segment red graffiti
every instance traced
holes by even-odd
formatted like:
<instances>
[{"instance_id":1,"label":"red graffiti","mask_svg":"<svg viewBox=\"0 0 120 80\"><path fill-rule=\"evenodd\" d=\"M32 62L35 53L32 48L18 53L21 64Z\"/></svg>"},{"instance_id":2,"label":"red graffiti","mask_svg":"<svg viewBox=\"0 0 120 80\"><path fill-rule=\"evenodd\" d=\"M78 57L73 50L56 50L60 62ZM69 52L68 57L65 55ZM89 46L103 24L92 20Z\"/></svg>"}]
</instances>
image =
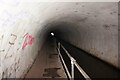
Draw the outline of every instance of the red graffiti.
<instances>
[{"instance_id":1,"label":"red graffiti","mask_svg":"<svg viewBox=\"0 0 120 80\"><path fill-rule=\"evenodd\" d=\"M33 35L31 35L27 33L26 33L23 38L25 37L25 38L22 48L23 49L28 45L32 45L34 38L31 36Z\"/></svg>"}]
</instances>

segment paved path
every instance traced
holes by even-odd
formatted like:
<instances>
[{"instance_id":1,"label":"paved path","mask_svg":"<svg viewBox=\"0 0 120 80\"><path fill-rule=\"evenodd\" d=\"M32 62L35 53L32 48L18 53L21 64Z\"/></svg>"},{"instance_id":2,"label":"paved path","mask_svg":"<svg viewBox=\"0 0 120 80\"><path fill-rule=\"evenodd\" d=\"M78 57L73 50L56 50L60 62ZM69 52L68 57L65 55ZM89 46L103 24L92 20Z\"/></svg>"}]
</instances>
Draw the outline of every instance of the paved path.
<instances>
[{"instance_id":1,"label":"paved path","mask_svg":"<svg viewBox=\"0 0 120 80\"><path fill-rule=\"evenodd\" d=\"M60 60L58 56L57 50L56 49L56 45L55 41L50 41L47 43L45 43L40 52L40 53L32 67L28 73L26 77L27 78L60 78L64 79L62 78L67 78L66 74L65 73Z\"/></svg>"}]
</instances>

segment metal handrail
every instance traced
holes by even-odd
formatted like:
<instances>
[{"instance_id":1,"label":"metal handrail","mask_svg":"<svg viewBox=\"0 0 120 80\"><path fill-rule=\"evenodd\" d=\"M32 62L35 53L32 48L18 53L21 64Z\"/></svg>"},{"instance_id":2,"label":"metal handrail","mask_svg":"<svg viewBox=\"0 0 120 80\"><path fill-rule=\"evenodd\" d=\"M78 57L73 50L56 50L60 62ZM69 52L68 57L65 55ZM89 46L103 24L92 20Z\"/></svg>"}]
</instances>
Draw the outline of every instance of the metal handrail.
<instances>
[{"instance_id":1,"label":"metal handrail","mask_svg":"<svg viewBox=\"0 0 120 80\"><path fill-rule=\"evenodd\" d=\"M59 41L58 46L58 52L60 57L62 61L68 76L70 80L74 80L74 64L76 67L86 80L91 80L91 79L87 74L80 66L76 61L68 52L63 46L62 43L61 45ZM60 45L66 53L69 58L70 58L71 62L71 74L70 76L70 72L69 72L64 60L60 52Z\"/></svg>"},{"instance_id":2,"label":"metal handrail","mask_svg":"<svg viewBox=\"0 0 120 80\"><path fill-rule=\"evenodd\" d=\"M60 52L60 46L58 46L58 52L61 59L65 68L69 78L71 79L71 76L66 65L64 60Z\"/></svg>"}]
</instances>

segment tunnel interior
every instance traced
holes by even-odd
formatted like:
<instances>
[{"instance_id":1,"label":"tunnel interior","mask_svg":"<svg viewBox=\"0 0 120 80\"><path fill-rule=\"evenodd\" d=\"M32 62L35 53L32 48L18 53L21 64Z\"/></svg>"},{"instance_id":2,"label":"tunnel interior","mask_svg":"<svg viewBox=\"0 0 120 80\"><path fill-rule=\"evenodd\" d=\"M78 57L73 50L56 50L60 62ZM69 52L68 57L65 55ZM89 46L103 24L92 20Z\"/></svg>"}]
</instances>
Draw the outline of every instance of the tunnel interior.
<instances>
[{"instance_id":1,"label":"tunnel interior","mask_svg":"<svg viewBox=\"0 0 120 80\"><path fill-rule=\"evenodd\" d=\"M55 23L53 21L54 25L52 23L49 23L49 26L46 26L46 28L47 29L46 32L44 36L45 36L45 42L48 43L48 46L49 46L49 44L55 43L57 45L56 40L57 40L58 42L62 42L63 41L63 42L67 42L68 44L71 44L71 43L69 43L69 39L68 38L70 37L70 40L72 38L74 39L74 37L75 35L80 34L77 30L77 28L79 26L75 25L76 24L68 23L68 22L58 22L58 23ZM92 69L90 69L91 71L90 71L90 74L92 74L92 78L94 78L94 77L97 78L101 76L101 77L110 77L109 75L111 75L111 77L116 77L117 76L118 78L119 74L120 74L120 70L116 68L112 65L108 63L103 61L103 60L101 60L95 56L93 55L89 55L94 57L96 61L97 59L101 61L98 61L98 63L97 62L94 62L94 60L93 59L91 59L88 57L88 60L87 60L87 58L84 57L82 54L88 54L88 55L91 53L87 52L86 51L82 50L80 48L76 47L76 48L78 48L78 50L80 50L81 52L79 54L81 54L81 60L85 60L82 62L85 65L85 64L90 64L90 63L87 63L87 62L90 62L88 61L89 59L92 61L93 60L93 63L91 64L91 68L97 64L100 65L102 67L103 65L109 65L110 67L105 67L103 68L104 69L104 73L108 74L107 71L109 72L109 69L112 68L113 69L113 73L110 72L109 75L104 75L103 73L99 73L99 70L98 70L99 68L98 69L96 68L96 71L98 71L98 73L96 72L96 74L92 74L92 71L94 73L94 71ZM70 65L70 59L67 57L67 55L65 55L66 53L64 51L62 51L62 54L64 56L64 59L67 59L65 60L67 62L67 66L69 66L69 70L71 72L71 67L70 67L71 65ZM83 76L78 71L75 67L75 70L77 73L75 73L76 74L76 78L83 78ZM74 50L70 52L73 52L73 54L71 53L71 55L76 54L77 57L78 57L77 54L76 50L74 53ZM64 38L67 38L67 41L64 40ZM99 75L99 74L103 74L103 75ZM80 38L79 38L79 41L80 41ZM88 65L86 65L87 67ZM112 70L110 70L111 72ZM73 45L75 47L75 46ZM86 61L84 62L84 61ZM100 64L99 63L100 62ZM101 64L101 63L103 63ZM89 67L90 68L90 66ZM117 74L116 73L117 72ZM51 24L52 24L52 25ZM76 53L75 52L76 52ZM85 52L85 53L84 52ZM80 57L79 57L80 58ZM83 59L84 58L84 59ZM79 62L79 61L78 61ZM81 62L80 62L81 63ZM85 67L85 66L84 66ZM89 71L89 70L88 71ZM88 72L89 73L89 72ZM114 74L115 73L115 74ZM97 75L98 74L98 75Z\"/></svg>"},{"instance_id":2,"label":"tunnel interior","mask_svg":"<svg viewBox=\"0 0 120 80\"><path fill-rule=\"evenodd\" d=\"M47 42L52 41L50 40L56 38L57 39L61 39L61 41L64 37L68 38L68 39L67 43L69 41L69 37L73 37L73 39L75 35L79 34L77 29L76 29L78 26L74 24L69 22L63 22L65 21L61 22L63 21L59 22L53 22L46 24L50 26L45 26L45 28L41 31L46 31L44 33L44 37L45 41L49 41ZM54 33L54 36L51 35L51 33Z\"/></svg>"},{"instance_id":3,"label":"tunnel interior","mask_svg":"<svg viewBox=\"0 0 120 80\"><path fill-rule=\"evenodd\" d=\"M0 63L1 61L0 68L0 78L12 77L12 78L16 77L17 78L23 78L26 73L26 71L28 71L35 60L38 54L42 55L42 47L45 46L45 43L48 43L49 48L51 47L50 45L55 43L57 39L58 40L62 40L82 50L87 52L89 54L98 58L103 61L104 61L117 68L120 68L119 61L120 63L119 59L120 55L118 55L118 12L118 3L116 2L84 2L56 2L52 3L46 2L48 3L40 2L32 2L34 3L29 2L15 1L11 0L10 2L4 1L2 0L2 2L0 2L1 9L0 10L1 14L0 15L0 47Z\"/></svg>"}]
</instances>

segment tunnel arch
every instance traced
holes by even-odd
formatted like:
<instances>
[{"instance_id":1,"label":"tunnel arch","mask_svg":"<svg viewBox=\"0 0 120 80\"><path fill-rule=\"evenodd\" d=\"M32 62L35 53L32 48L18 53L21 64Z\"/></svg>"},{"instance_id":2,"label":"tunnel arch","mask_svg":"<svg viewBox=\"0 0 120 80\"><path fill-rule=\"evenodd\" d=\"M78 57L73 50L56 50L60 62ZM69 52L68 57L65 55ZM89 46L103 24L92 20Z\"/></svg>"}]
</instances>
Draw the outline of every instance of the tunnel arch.
<instances>
[{"instance_id":1,"label":"tunnel arch","mask_svg":"<svg viewBox=\"0 0 120 80\"><path fill-rule=\"evenodd\" d=\"M109 14L108 14L109 12L117 10L117 8L116 3L77 3L63 3L62 5L58 6L60 9L56 8L58 7L56 5L55 11L51 12L52 15L45 21L45 24L41 31L43 31L44 35L45 35L51 31L55 31L55 35L56 33L59 37L60 38L72 44L77 47L82 49L99 58L117 67L118 67L118 63L115 61L118 61L117 57L116 59L115 56L119 55L118 54L118 47L116 46L118 41L117 40L117 30L118 26L116 25L117 23L117 16ZM115 6L110 9L109 10L107 6L112 6L110 5ZM66 7L62 8L59 7L64 5L66 5ZM71 5L75 7L74 8L70 7L67 7ZM62 3L56 3L57 5ZM110 21L113 19L114 19L114 21ZM49 8L52 9L53 9L53 7ZM115 26L114 28L111 26ZM110 16L112 17L107 17ZM110 25L113 24L115 25ZM99 8L98 6L99 4ZM79 5L79 9L78 7ZM64 11L65 9L65 13ZM109 29L108 27L109 25ZM112 37L111 35L112 33ZM111 50L112 48L112 52ZM72 10L69 10L70 9ZM107 57L108 56L110 57ZM113 57L114 56L114 59Z\"/></svg>"},{"instance_id":2,"label":"tunnel arch","mask_svg":"<svg viewBox=\"0 0 120 80\"><path fill-rule=\"evenodd\" d=\"M114 3L103 3L91 2L89 3L85 2L79 3L81 2L67 2L41 3L42 2L34 3L27 2L25 3L20 1L16 2L8 3L6 2L0 3L1 8L0 13L1 12L0 16L1 16L0 20L1 24L0 33L0 46L1 52L0 51L1 60L0 70L1 68L0 77L1 79L1 75L4 77L8 76L13 77L20 77L24 75L27 70L31 65L35 59L37 55L40 50L39 48L43 46L43 42L49 35L51 31L55 33L55 36L57 36L65 41L66 41L72 44L77 47L82 49L99 58L113 65L118 68L120 68L118 64L118 56L118 25L118 4L113 2ZM31 45L27 45L26 49L22 49L21 45L22 46L25 40L23 37L27 32L30 36L31 34L34 39L33 44ZM20 73L16 73L13 67L17 68L15 67L17 66L21 67L20 68L16 70L22 69ZM8 56L13 56L6 59L4 57L9 49L9 46L11 50L8 52ZM7 70L11 71L13 74L12 76L11 73L7 73ZM10 42L15 43L10 46ZM13 36L14 33L17 37ZM5 73L4 75L2 74Z\"/></svg>"}]
</instances>

